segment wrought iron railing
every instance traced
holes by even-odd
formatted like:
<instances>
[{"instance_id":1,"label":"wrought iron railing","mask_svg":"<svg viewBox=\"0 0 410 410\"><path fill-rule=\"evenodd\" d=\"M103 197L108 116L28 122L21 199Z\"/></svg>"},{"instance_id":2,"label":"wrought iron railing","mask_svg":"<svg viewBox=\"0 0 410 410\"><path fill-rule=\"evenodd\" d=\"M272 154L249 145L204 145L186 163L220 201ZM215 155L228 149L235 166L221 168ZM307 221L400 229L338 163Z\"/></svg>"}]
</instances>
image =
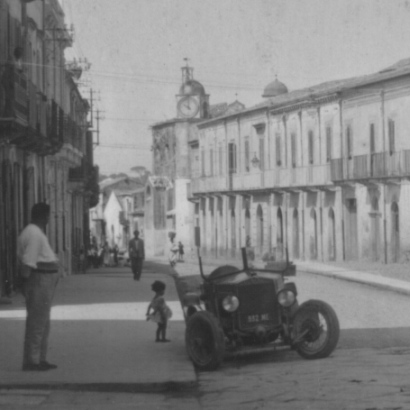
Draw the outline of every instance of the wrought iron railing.
<instances>
[{"instance_id":1,"label":"wrought iron railing","mask_svg":"<svg viewBox=\"0 0 410 410\"><path fill-rule=\"evenodd\" d=\"M331 181L338 182L348 180L361 180L365 179L410 176L410 149L391 153L387 152L374 153L365 155L356 156L351 159L340 158L331 160Z\"/></svg>"},{"instance_id":2,"label":"wrought iron railing","mask_svg":"<svg viewBox=\"0 0 410 410\"><path fill-rule=\"evenodd\" d=\"M68 115L65 115L64 122L64 142L71 144L75 148L81 151L83 150L83 130L81 126Z\"/></svg>"}]
</instances>

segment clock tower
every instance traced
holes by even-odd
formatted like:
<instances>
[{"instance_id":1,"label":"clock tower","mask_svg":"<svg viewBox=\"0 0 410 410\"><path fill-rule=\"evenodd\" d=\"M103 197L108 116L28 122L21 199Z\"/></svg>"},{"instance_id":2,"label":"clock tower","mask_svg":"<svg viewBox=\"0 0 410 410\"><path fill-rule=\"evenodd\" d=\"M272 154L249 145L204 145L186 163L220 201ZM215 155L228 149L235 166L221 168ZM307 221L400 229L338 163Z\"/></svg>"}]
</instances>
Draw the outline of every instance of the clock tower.
<instances>
[{"instance_id":1,"label":"clock tower","mask_svg":"<svg viewBox=\"0 0 410 410\"><path fill-rule=\"evenodd\" d=\"M186 63L186 66L182 67L182 84L176 97L177 99L177 117L184 119L205 119L209 117L209 95L205 93L205 90L202 84L193 79L193 68L188 65L188 59L185 59Z\"/></svg>"}]
</instances>

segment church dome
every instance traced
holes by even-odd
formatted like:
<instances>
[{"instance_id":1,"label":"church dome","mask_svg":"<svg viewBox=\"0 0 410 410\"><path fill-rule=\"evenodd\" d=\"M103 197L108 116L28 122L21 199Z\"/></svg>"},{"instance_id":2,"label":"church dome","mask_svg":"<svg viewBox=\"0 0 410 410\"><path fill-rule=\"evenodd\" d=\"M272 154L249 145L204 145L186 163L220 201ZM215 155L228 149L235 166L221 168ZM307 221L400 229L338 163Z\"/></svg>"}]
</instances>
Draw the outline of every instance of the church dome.
<instances>
[{"instance_id":1,"label":"church dome","mask_svg":"<svg viewBox=\"0 0 410 410\"><path fill-rule=\"evenodd\" d=\"M192 80L188 80L183 84L181 85L180 90L180 94L185 95L206 95L205 90L202 84L199 82L195 80L191 79Z\"/></svg>"},{"instance_id":2,"label":"church dome","mask_svg":"<svg viewBox=\"0 0 410 410\"><path fill-rule=\"evenodd\" d=\"M270 98L278 96L282 94L288 93L288 89L285 84L281 82L276 78L273 82L269 83L265 88L262 97L265 98Z\"/></svg>"}]
</instances>

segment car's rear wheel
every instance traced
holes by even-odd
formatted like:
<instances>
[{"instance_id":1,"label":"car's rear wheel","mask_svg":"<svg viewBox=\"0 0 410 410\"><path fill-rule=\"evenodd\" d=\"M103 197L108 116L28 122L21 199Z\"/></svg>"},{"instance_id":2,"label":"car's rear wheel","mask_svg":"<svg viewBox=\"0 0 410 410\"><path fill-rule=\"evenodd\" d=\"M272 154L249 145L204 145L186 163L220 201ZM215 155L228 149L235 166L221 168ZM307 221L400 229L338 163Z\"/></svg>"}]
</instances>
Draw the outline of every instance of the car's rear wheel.
<instances>
[{"instance_id":1,"label":"car's rear wheel","mask_svg":"<svg viewBox=\"0 0 410 410\"><path fill-rule=\"evenodd\" d=\"M201 311L195 313L188 318L185 337L186 341L186 347L189 357L197 368L201 370L215 370L220 364L222 362L225 351L225 343L223 331L220 326L216 318L210 313L205 311Z\"/></svg>"},{"instance_id":2,"label":"car's rear wheel","mask_svg":"<svg viewBox=\"0 0 410 410\"><path fill-rule=\"evenodd\" d=\"M338 318L332 307L323 301L315 300L311 300L302 304L297 311L294 317L293 324L293 337L294 345L298 353L303 357L307 359L313 359L324 358L330 355L335 348L338 342L340 330Z\"/></svg>"}]
</instances>

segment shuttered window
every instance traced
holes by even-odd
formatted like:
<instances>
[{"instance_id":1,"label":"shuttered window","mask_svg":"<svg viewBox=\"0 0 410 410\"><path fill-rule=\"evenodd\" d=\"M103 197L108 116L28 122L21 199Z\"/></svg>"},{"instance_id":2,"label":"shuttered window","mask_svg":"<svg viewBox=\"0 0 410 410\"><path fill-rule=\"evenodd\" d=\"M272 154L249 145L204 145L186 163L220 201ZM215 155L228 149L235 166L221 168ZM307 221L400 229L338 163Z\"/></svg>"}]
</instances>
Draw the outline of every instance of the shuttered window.
<instances>
[{"instance_id":1,"label":"shuttered window","mask_svg":"<svg viewBox=\"0 0 410 410\"><path fill-rule=\"evenodd\" d=\"M259 141L259 151L260 169L263 170L264 170L264 156L265 152L264 145L264 138L260 138Z\"/></svg>"},{"instance_id":2,"label":"shuttered window","mask_svg":"<svg viewBox=\"0 0 410 410\"><path fill-rule=\"evenodd\" d=\"M348 159L352 159L353 154L352 137L352 129L350 125L349 124L346 128L346 151L347 157Z\"/></svg>"},{"instance_id":3,"label":"shuttered window","mask_svg":"<svg viewBox=\"0 0 410 410\"><path fill-rule=\"evenodd\" d=\"M245 171L248 172L250 171L250 149L249 140L247 139L245 140L244 151L244 157L245 155L244 161L245 167Z\"/></svg>"},{"instance_id":4,"label":"shuttered window","mask_svg":"<svg viewBox=\"0 0 410 410\"><path fill-rule=\"evenodd\" d=\"M280 134L276 134L275 140L276 152L276 162L277 166L281 166L282 165L281 156L281 138Z\"/></svg>"},{"instance_id":5,"label":"shuttered window","mask_svg":"<svg viewBox=\"0 0 410 410\"><path fill-rule=\"evenodd\" d=\"M222 143L219 147L219 171L220 175L223 175L224 171L223 169L224 157L223 148Z\"/></svg>"},{"instance_id":6,"label":"shuttered window","mask_svg":"<svg viewBox=\"0 0 410 410\"><path fill-rule=\"evenodd\" d=\"M291 156L292 166L294 169L297 165L297 160L296 141L296 133L291 133Z\"/></svg>"},{"instance_id":7,"label":"shuttered window","mask_svg":"<svg viewBox=\"0 0 410 410\"><path fill-rule=\"evenodd\" d=\"M389 148L389 152L391 156L395 151L395 122L391 119L389 119L388 122L388 134Z\"/></svg>"},{"instance_id":8,"label":"shuttered window","mask_svg":"<svg viewBox=\"0 0 410 410\"><path fill-rule=\"evenodd\" d=\"M229 156L228 160L229 164L229 173L236 173L237 171L237 166L236 151L236 147L235 143L229 143L228 148Z\"/></svg>"},{"instance_id":9,"label":"shuttered window","mask_svg":"<svg viewBox=\"0 0 410 410\"><path fill-rule=\"evenodd\" d=\"M314 162L314 138L313 131L309 131L308 134L308 146L309 160L309 164L313 164Z\"/></svg>"},{"instance_id":10,"label":"shuttered window","mask_svg":"<svg viewBox=\"0 0 410 410\"><path fill-rule=\"evenodd\" d=\"M329 163L332 158L332 129L329 125L327 128L326 126L326 161Z\"/></svg>"},{"instance_id":11,"label":"shuttered window","mask_svg":"<svg viewBox=\"0 0 410 410\"><path fill-rule=\"evenodd\" d=\"M201 151L201 176L204 177L205 175L205 152L203 148Z\"/></svg>"}]
</instances>

